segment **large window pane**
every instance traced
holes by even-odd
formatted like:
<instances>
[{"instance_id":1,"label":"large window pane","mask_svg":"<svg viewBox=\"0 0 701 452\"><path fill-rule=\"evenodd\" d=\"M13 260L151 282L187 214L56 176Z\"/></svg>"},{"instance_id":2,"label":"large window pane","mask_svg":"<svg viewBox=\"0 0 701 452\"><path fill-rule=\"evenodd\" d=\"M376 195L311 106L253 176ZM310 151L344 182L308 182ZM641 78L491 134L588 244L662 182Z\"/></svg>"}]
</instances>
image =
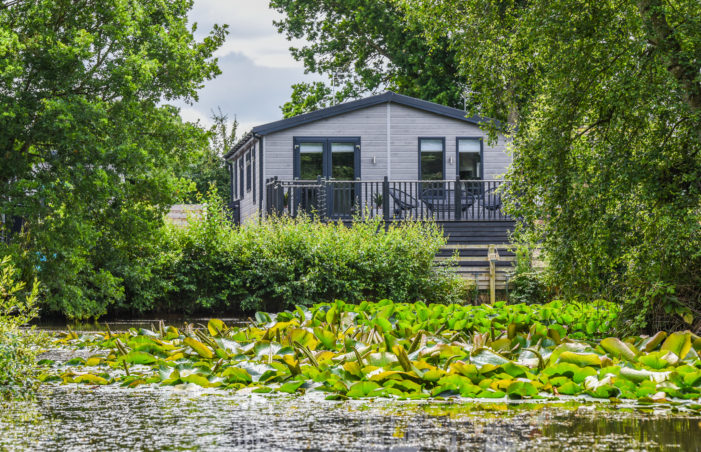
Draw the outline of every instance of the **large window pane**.
<instances>
[{"instance_id":1,"label":"large window pane","mask_svg":"<svg viewBox=\"0 0 701 452\"><path fill-rule=\"evenodd\" d=\"M480 146L480 139L460 139L458 142L458 174L461 180L473 180L481 178L480 165L481 165Z\"/></svg>"},{"instance_id":2,"label":"large window pane","mask_svg":"<svg viewBox=\"0 0 701 452\"><path fill-rule=\"evenodd\" d=\"M444 180L443 169L444 153L443 144L443 140L439 139L421 139L420 144L420 152L421 156L420 161L420 180Z\"/></svg>"},{"instance_id":3,"label":"large window pane","mask_svg":"<svg viewBox=\"0 0 701 452\"><path fill-rule=\"evenodd\" d=\"M242 156L240 159L239 157L239 175L240 191L239 195L242 199L243 198L244 194L244 160Z\"/></svg>"},{"instance_id":4,"label":"large window pane","mask_svg":"<svg viewBox=\"0 0 701 452\"><path fill-rule=\"evenodd\" d=\"M331 143L331 177L338 180L354 180L355 176L355 151L353 143Z\"/></svg>"},{"instance_id":5,"label":"large window pane","mask_svg":"<svg viewBox=\"0 0 701 452\"><path fill-rule=\"evenodd\" d=\"M303 180L314 180L319 176L323 176L323 143L300 143L300 178Z\"/></svg>"},{"instance_id":6,"label":"large window pane","mask_svg":"<svg viewBox=\"0 0 701 452\"><path fill-rule=\"evenodd\" d=\"M250 192L252 184L251 175L252 177L251 170L251 154L252 153L248 152L245 157L246 162L246 192Z\"/></svg>"}]
</instances>

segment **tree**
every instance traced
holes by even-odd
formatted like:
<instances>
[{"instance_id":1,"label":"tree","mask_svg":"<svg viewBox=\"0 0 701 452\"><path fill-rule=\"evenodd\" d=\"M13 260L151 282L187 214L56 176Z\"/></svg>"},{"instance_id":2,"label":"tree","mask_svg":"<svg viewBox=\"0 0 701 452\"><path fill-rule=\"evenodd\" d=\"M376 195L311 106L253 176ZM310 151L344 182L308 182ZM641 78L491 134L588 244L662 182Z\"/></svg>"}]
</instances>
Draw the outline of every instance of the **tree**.
<instances>
[{"instance_id":1,"label":"tree","mask_svg":"<svg viewBox=\"0 0 701 452\"><path fill-rule=\"evenodd\" d=\"M701 12L696 0L585 1L511 0L404 0L407 15L429 30L430 41L448 37L454 50L465 51L471 60L461 60L460 74L468 81L486 73L477 92L478 102L488 112L511 118L518 127L513 134L514 163L510 172L513 213L524 218L524 234L541 241L550 258L552 275L567 296L595 299L602 296L623 302L625 325L638 328L681 327L691 322L699 329L701 316Z\"/></svg>"},{"instance_id":2,"label":"tree","mask_svg":"<svg viewBox=\"0 0 701 452\"><path fill-rule=\"evenodd\" d=\"M234 145L237 140L237 131L239 123L236 118L230 123L227 115L219 108L216 112L212 111L211 117L213 124L207 132L208 139L205 146L199 151L190 164L181 175L183 177L194 182L196 190L187 198L190 203L207 194L211 185L215 186L219 195L226 204L230 201L230 177L227 165L223 157Z\"/></svg>"},{"instance_id":3,"label":"tree","mask_svg":"<svg viewBox=\"0 0 701 452\"><path fill-rule=\"evenodd\" d=\"M123 300L123 280L140 277L138 270L129 266L139 257L149 253L166 209L186 194L191 183L173 176L192 160L193 152L206 144L207 136L197 125L183 123L176 108L163 103L179 99L192 101L204 82L220 73L213 53L223 42L227 27L216 26L202 42L196 41L186 19L193 0L144 0L137 2L118 0L28 0L3 3L0 9L0 144L0 212L25 218L24 234L2 253L14 252L27 278L37 272L42 285L46 309L76 318L103 314L109 304Z\"/></svg>"},{"instance_id":4,"label":"tree","mask_svg":"<svg viewBox=\"0 0 701 452\"><path fill-rule=\"evenodd\" d=\"M404 12L391 0L349 0L341 2L334 0L271 0L270 6L285 15L277 24L278 30L289 38L305 38L310 44L291 49L293 57L303 63L307 71L328 76L333 86L324 86L320 83L294 85L293 97L283 108L284 115L306 112L371 92L388 89L407 95L459 108L463 107L464 84L458 83L456 74L458 57L447 45L448 41L442 38L431 47L426 40L423 27L416 22L409 22Z\"/></svg>"}]
</instances>

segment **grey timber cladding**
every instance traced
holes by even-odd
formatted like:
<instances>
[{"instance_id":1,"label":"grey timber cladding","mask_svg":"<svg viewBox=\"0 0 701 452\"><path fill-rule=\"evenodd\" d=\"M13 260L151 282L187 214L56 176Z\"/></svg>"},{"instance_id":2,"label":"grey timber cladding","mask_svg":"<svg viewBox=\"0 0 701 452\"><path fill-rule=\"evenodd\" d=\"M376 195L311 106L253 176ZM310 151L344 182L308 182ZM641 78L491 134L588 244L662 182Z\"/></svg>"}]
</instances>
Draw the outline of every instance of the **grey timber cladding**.
<instances>
[{"instance_id":1,"label":"grey timber cladding","mask_svg":"<svg viewBox=\"0 0 701 452\"><path fill-rule=\"evenodd\" d=\"M395 180L413 180L418 178L418 137L445 137L444 165L446 179L453 179L457 175L456 148L456 137L483 137L483 173L485 179L493 179L503 175L511 161L510 157L506 152L506 140L500 136L497 143L490 145L487 141L486 134L478 126L395 103L387 103L373 106L265 135L264 170L265 178L276 177L283 179L293 179L293 144L295 137L360 137L360 156L362 180L380 180L386 175ZM388 169L387 149L388 125L389 131L390 164ZM386 119L389 108L389 125Z\"/></svg>"},{"instance_id":2,"label":"grey timber cladding","mask_svg":"<svg viewBox=\"0 0 701 452\"><path fill-rule=\"evenodd\" d=\"M238 197L241 201L241 217L243 222L257 217L265 204L264 180L274 176L287 181L294 179L294 143L296 138L311 137L325 138L342 137L357 139L360 145L360 173L363 180L382 180L386 175L392 180L415 180L419 178L419 137L441 137L445 142L444 163L444 178L453 180L457 174L457 138L482 138L481 150L482 174L483 179L498 179L505 173L511 161L511 157L506 151L507 140L500 135L496 143L488 143L487 134L480 129L479 124L485 118L465 118L462 111L391 93L380 95L332 107L308 114L256 127L233 147L226 157L238 170L239 161L249 152L256 152L252 162L251 174L255 176L251 192L247 191L243 180L238 180Z\"/></svg>"}]
</instances>

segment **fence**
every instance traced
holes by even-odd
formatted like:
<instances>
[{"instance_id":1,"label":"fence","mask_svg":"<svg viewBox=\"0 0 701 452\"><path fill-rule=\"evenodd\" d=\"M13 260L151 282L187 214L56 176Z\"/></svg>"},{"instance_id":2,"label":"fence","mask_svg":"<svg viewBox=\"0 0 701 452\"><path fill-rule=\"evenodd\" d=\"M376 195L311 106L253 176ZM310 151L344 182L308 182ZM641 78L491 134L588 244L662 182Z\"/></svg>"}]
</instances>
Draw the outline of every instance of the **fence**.
<instances>
[{"instance_id":1,"label":"fence","mask_svg":"<svg viewBox=\"0 0 701 452\"><path fill-rule=\"evenodd\" d=\"M385 220L409 219L443 221L502 221L511 219L503 210L504 188L508 182L497 180L473 180L463 181L459 179L434 181L416 180L390 181L386 178L381 181L341 181L324 179L284 181L274 178L266 180L266 213L271 214L296 216L302 213L327 219L338 220L357 218L379 217Z\"/></svg>"}]
</instances>

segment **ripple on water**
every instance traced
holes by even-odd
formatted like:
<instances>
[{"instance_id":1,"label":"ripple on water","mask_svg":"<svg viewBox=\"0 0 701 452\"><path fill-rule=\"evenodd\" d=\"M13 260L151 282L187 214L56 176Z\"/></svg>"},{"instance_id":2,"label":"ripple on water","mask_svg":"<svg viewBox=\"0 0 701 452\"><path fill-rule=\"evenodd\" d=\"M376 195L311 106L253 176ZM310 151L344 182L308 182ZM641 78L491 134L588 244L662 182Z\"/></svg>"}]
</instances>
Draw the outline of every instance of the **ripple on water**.
<instances>
[{"instance_id":1,"label":"ripple on water","mask_svg":"<svg viewBox=\"0 0 701 452\"><path fill-rule=\"evenodd\" d=\"M653 412L529 404L508 406L503 404L400 402L388 400L332 402L319 397L276 397L151 388L133 390L111 387L92 388L48 385L43 387L37 402L30 404L12 404L6 407L5 418L0 420L0 449L21 450L68 450L81 451L104 450L244 450L248 451L309 450L417 451L422 450L528 451L553 450L700 450L701 417L683 413Z\"/></svg>"}]
</instances>

